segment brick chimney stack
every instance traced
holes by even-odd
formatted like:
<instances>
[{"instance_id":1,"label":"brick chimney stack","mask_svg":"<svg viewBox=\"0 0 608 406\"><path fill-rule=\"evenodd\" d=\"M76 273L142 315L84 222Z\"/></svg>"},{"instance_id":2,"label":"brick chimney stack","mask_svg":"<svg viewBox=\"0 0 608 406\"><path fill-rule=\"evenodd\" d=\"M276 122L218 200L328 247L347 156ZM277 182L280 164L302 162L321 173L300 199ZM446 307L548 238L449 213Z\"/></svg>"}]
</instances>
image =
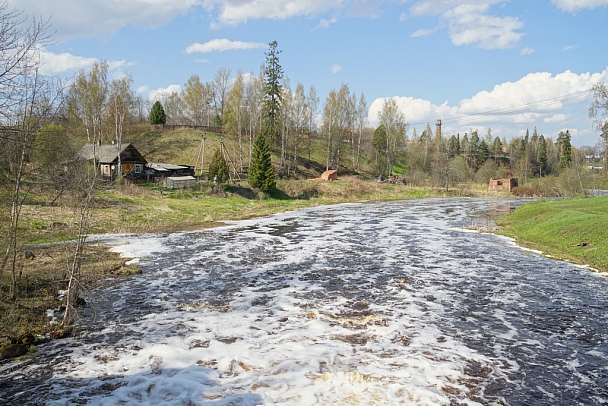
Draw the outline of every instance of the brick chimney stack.
<instances>
[{"instance_id":1,"label":"brick chimney stack","mask_svg":"<svg viewBox=\"0 0 608 406\"><path fill-rule=\"evenodd\" d=\"M440 138L441 136L441 119L437 119L439 120L436 120L436 135L435 133L436 138Z\"/></svg>"}]
</instances>

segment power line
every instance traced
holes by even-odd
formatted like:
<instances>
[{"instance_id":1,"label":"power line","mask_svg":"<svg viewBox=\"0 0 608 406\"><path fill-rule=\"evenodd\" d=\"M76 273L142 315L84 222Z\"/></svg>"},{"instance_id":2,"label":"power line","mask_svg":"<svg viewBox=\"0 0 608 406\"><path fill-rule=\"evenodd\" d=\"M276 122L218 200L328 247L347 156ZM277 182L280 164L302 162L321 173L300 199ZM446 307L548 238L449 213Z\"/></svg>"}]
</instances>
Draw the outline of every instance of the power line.
<instances>
[{"instance_id":1,"label":"power line","mask_svg":"<svg viewBox=\"0 0 608 406\"><path fill-rule=\"evenodd\" d=\"M567 103L585 99L590 97L589 90L586 90L565 95L537 101L525 104L499 109L491 110L454 117L442 119L442 124L459 124L465 121L474 121L483 118L518 114L530 112L536 112L540 109L548 107L558 103ZM410 127L416 127L428 124L425 122L410 123Z\"/></svg>"}]
</instances>

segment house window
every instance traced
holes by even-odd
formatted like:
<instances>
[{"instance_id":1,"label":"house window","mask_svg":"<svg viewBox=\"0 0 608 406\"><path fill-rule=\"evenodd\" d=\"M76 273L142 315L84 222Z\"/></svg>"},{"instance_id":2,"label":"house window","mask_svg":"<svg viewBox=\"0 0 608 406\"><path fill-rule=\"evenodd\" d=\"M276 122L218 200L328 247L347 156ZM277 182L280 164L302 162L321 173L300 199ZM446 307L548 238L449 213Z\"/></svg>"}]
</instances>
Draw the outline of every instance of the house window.
<instances>
[{"instance_id":1,"label":"house window","mask_svg":"<svg viewBox=\"0 0 608 406\"><path fill-rule=\"evenodd\" d=\"M110 175L110 166L108 165L103 165L103 174L106 175Z\"/></svg>"},{"instance_id":2,"label":"house window","mask_svg":"<svg viewBox=\"0 0 608 406\"><path fill-rule=\"evenodd\" d=\"M143 173L142 172L142 165L140 164L135 164L134 172L137 174Z\"/></svg>"}]
</instances>

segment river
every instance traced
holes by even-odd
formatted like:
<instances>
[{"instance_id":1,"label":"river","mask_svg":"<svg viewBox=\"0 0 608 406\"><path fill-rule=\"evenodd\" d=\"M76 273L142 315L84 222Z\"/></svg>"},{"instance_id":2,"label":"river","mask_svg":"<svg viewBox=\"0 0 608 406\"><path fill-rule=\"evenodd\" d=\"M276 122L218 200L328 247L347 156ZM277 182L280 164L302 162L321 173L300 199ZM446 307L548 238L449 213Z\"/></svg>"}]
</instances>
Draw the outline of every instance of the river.
<instances>
[{"instance_id":1,"label":"river","mask_svg":"<svg viewBox=\"0 0 608 406\"><path fill-rule=\"evenodd\" d=\"M41 345L34 357L0 364L0 404L14 405L436 405L608 405L608 280L598 273L521 249L506 237L465 231L465 226L491 224L493 214L509 212L519 201L478 199L427 199L386 203L349 204L303 210L229 224L220 228L188 233L106 236L104 241L126 255L138 259L143 274L106 283L104 287L87 292L76 337Z\"/></svg>"}]
</instances>

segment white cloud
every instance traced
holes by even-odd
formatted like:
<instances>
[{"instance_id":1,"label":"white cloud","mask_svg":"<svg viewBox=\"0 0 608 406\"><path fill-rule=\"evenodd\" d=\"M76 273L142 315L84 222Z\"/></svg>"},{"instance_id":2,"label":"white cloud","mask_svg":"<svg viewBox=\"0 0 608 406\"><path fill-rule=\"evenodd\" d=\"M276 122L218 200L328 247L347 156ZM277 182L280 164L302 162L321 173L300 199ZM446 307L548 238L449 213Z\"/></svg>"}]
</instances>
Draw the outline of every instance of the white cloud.
<instances>
[{"instance_id":1,"label":"white cloud","mask_svg":"<svg viewBox=\"0 0 608 406\"><path fill-rule=\"evenodd\" d=\"M343 68L341 65L337 64L333 64L331 67L331 72L335 74L340 72Z\"/></svg>"},{"instance_id":2,"label":"white cloud","mask_svg":"<svg viewBox=\"0 0 608 406\"><path fill-rule=\"evenodd\" d=\"M578 48L577 47L579 46L577 45L570 45L565 47L561 50L565 52Z\"/></svg>"},{"instance_id":3,"label":"white cloud","mask_svg":"<svg viewBox=\"0 0 608 406\"><path fill-rule=\"evenodd\" d=\"M138 94L144 94L149 92L149 86L145 85L140 85L142 86L137 87L136 92Z\"/></svg>"},{"instance_id":4,"label":"white cloud","mask_svg":"<svg viewBox=\"0 0 608 406\"><path fill-rule=\"evenodd\" d=\"M447 0L421 0L414 4L409 11L415 16L428 15L439 15L443 24L447 25L450 37L454 45L475 45L483 49L502 49L514 47L523 35L520 31L525 25L515 17L490 15L489 11L491 6L503 0L469 0L465 1Z\"/></svg>"},{"instance_id":5,"label":"white cloud","mask_svg":"<svg viewBox=\"0 0 608 406\"><path fill-rule=\"evenodd\" d=\"M592 138L592 132L583 129L592 127L586 113L591 97L589 90L593 84L608 81L608 68L602 72L577 74L569 70L555 75L548 72L531 73L514 82L507 82L497 85L493 89L480 92L451 106L446 102L438 106L427 100L404 97L395 97L398 105L409 123L420 131L430 122L432 126L436 119L443 119L445 133L468 132L472 129L482 130L490 126L494 135L510 137L519 133L522 127L530 129L537 125L545 128L539 128L539 132L552 137L561 129L569 127L571 132L578 128L579 133ZM368 115L370 123L374 126L378 125L378 115L385 99L379 98L372 102ZM587 141L581 136L581 142ZM595 142L588 141L591 146Z\"/></svg>"},{"instance_id":6,"label":"white cloud","mask_svg":"<svg viewBox=\"0 0 608 406\"><path fill-rule=\"evenodd\" d=\"M194 53L200 53L221 52L231 50L244 50L264 48L268 45L267 44L254 42L232 41L227 39L214 39L203 44L199 43L194 43L186 48L185 52L189 54Z\"/></svg>"},{"instance_id":7,"label":"white cloud","mask_svg":"<svg viewBox=\"0 0 608 406\"><path fill-rule=\"evenodd\" d=\"M69 53L62 53L56 54L42 49L40 51L43 62L40 72L44 75L52 76L87 68L91 67L98 60L95 58L76 56Z\"/></svg>"},{"instance_id":8,"label":"white cloud","mask_svg":"<svg viewBox=\"0 0 608 406\"><path fill-rule=\"evenodd\" d=\"M535 53L535 49L528 47L526 47L521 50L521 55L530 55Z\"/></svg>"},{"instance_id":9,"label":"white cloud","mask_svg":"<svg viewBox=\"0 0 608 406\"><path fill-rule=\"evenodd\" d=\"M250 20L259 19L286 19L297 16L312 16L319 15L328 11L342 9L344 1L338 0L310 0L306 1L296 0L203 0L204 6L210 11L214 11L219 9L218 18L220 23L229 25L242 23Z\"/></svg>"},{"instance_id":10,"label":"white cloud","mask_svg":"<svg viewBox=\"0 0 608 406\"><path fill-rule=\"evenodd\" d=\"M165 88L160 88L150 91L148 97L149 101L161 101L161 103L165 101L167 97L168 97L173 93L179 93L181 90L181 86L173 84Z\"/></svg>"},{"instance_id":11,"label":"white cloud","mask_svg":"<svg viewBox=\"0 0 608 406\"><path fill-rule=\"evenodd\" d=\"M155 28L165 25L175 17L189 12L201 0L137 0L119 1L97 0L57 0L53 1L43 0L8 0L9 8L24 10L26 15L39 17L43 20L51 19L55 39L60 41L71 37L103 36L114 33L127 25L131 25L144 28Z\"/></svg>"},{"instance_id":12,"label":"white cloud","mask_svg":"<svg viewBox=\"0 0 608 406\"><path fill-rule=\"evenodd\" d=\"M435 32L435 29L419 29L417 30L411 34L411 37L417 38L420 37L426 37L430 35Z\"/></svg>"},{"instance_id":13,"label":"white cloud","mask_svg":"<svg viewBox=\"0 0 608 406\"><path fill-rule=\"evenodd\" d=\"M334 18L330 18L332 19L321 19L319 23L315 28L316 29L328 29L331 25L336 23L338 19Z\"/></svg>"},{"instance_id":14,"label":"white cloud","mask_svg":"<svg viewBox=\"0 0 608 406\"><path fill-rule=\"evenodd\" d=\"M547 124L562 124L566 123L568 118L570 116L562 113L557 113L559 114L554 114L547 116L543 119L543 122Z\"/></svg>"},{"instance_id":15,"label":"white cloud","mask_svg":"<svg viewBox=\"0 0 608 406\"><path fill-rule=\"evenodd\" d=\"M39 49L42 60L42 65L40 71L41 74L51 76L73 73L79 70L90 68L99 59L95 58L78 56L68 53L54 53L42 48ZM116 60L112 61L108 61L108 66L110 70L115 70L132 65L133 64L123 60Z\"/></svg>"},{"instance_id":16,"label":"white cloud","mask_svg":"<svg viewBox=\"0 0 608 406\"><path fill-rule=\"evenodd\" d=\"M551 0L552 3L558 8L569 12L573 12L584 9L591 9L602 6L608 6L608 0Z\"/></svg>"}]
</instances>

